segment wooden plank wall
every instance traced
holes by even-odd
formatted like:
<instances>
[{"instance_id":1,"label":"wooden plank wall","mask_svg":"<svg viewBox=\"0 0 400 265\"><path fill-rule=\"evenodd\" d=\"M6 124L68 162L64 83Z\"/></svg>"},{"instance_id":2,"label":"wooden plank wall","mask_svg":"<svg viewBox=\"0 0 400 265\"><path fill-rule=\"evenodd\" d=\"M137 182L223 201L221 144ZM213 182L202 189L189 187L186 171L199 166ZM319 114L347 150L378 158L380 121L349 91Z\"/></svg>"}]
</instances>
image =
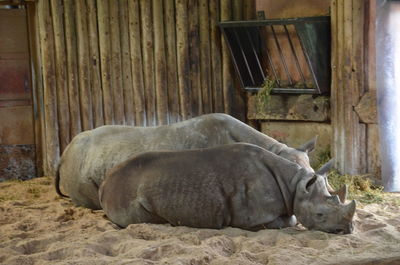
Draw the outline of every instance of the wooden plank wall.
<instances>
[{"instance_id":1,"label":"wooden plank wall","mask_svg":"<svg viewBox=\"0 0 400 265\"><path fill-rule=\"evenodd\" d=\"M53 175L61 152L77 133L106 124L120 124L142 126L149 126L172 123L210 112L224 112L245 120L245 94L241 92L236 83L229 53L216 24L221 20L250 19L255 16L254 1L242 0L96 0L39 0L36 5L36 18L38 22L38 51L42 69L42 86L37 86L38 106L42 114L41 121L42 150L45 174Z\"/></svg>"},{"instance_id":2,"label":"wooden plank wall","mask_svg":"<svg viewBox=\"0 0 400 265\"><path fill-rule=\"evenodd\" d=\"M377 178L379 158L374 151L378 150L379 144L375 128L376 124L369 124L361 119L356 111L362 97L371 90L372 91L374 86L368 78L368 72L374 72L374 70L369 71L368 52L368 32L365 30L368 25L368 1L360 0L331 0L331 7L332 29L332 79L331 102L332 111L333 141L333 154L337 162L337 168L341 173L354 174L373 174Z\"/></svg>"}]
</instances>

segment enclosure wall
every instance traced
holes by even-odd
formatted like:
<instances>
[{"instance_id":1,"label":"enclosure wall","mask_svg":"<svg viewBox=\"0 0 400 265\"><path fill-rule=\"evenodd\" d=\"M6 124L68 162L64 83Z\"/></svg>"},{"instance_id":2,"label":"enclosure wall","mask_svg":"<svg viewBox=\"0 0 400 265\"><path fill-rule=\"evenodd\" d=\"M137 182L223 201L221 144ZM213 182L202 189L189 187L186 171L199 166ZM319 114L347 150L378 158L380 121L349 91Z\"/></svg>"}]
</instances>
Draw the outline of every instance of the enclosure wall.
<instances>
[{"instance_id":1,"label":"enclosure wall","mask_svg":"<svg viewBox=\"0 0 400 265\"><path fill-rule=\"evenodd\" d=\"M36 88L38 121L41 125L42 150L44 173L50 175L54 174L60 154L75 135L82 131L108 124L120 124L146 126L172 123L205 113L216 112L225 112L243 120L245 116L245 95L241 92L234 74L228 51L217 25L220 20L249 19L254 16L254 1L236 0L121 0L117 1L109 0L39 0L36 4L36 18L38 25L38 45L37 50L42 72L38 74L38 80L42 80Z\"/></svg>"}]
</instances>

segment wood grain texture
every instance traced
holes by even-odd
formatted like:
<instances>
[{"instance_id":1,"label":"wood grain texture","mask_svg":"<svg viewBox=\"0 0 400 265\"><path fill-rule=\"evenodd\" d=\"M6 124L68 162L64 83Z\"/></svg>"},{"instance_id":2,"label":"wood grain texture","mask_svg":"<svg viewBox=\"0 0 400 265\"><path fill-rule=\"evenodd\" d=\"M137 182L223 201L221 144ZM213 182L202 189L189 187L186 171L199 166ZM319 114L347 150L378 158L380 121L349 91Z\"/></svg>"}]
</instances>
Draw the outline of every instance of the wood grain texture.
<instances>
[{"instance_id":1,"label":"wood grain texture","mask_svg":"<svg viewBox=\"0 0 400 265\"><path fill-rule=\"evenodd\" d=\"M66 50L64 28L63 24L62 1L60 0L50 0L51 11L53 15L52 17L54 37L54 50L55 54L56 76L57 103L58 109L58 113L60 136L60 146L62 152L71 140L70 133L70 121L69 110L68 87L66 67L66 56L65 52Z\"/></svg>"},{"instance_id":2,"label":"wood grain texture","mask_svg":"<svg viewBox=\"0 0 400 265\"><path fill-rule=\"evenodd\" d=\"M176 20L177 52L178 76L178 82L180 97L180 108L182 119L186 120L192 117L191 106L192 90L191 92L190 83L187 77L189 76L190 70L189 52L188 37L188 27L187 23L188 19L188 0L176 0Z\"/></svg>"},{"instance_id":3,"label":"wood grain texture","mask_svg":"<svg viewBox=\"0 0 400 265\"><path fill-rule=\"evenodd\" d=\"M70 113L70 129L71 139L76 135L81 132L82 128L81 123L80 100L79 95L78 68L77 61L76 26L75 10L74 1L68 0L64 0L64 22L66 41L67 74L68 78L69 109Z\"/></svg>"},{"instance_id":4,"label":"wood grain texture","mask_svg":"<svg viewBox=\"0 0 400 265\"><path fill-rule=\"evenodd\" d=\"M98 26L97 13L96 2L93 0L89 0L91 1L87 1L87 19L88 27L89 49L89 62L90 72L89 76L90 80L90 87L92 94L92 109L94 124L94 128L104 125L103 100L103 94L101 78L100 69L99 39Z\"/></svg>"},{"instance_id":5,"label":"wood grain texture","mask_svg":"<svg viewBox=\"0 0 400 265\"><path fill-rule=\"evenodd\" d=\"M111 54L110 31L110 16L109 11L108 0L97 0L98 23L99 39L100 62L101 78L103 94L103 105L105 124L110 125L114 124L114 104L112 88L111 75Z\"/></svg>"},{"instance_id":6,"label":"wood grain texture","mask_svg":"<svg viewBox=\"0 0 400 265\"><path fill-rule=\"evenodd\" d=\"M43 64L43 99L46 104L44 104L44 124L46 143L45 141L46 151L46 163L44 166L44 170L45 174L54 175L57 163L60 155L58 130L57 102L56 90L54 89L56 85L56 77L54 49L54 38L51 19L49 2L45 0L38 3L39 31L41 50L41 61Z\"/></svg>"},{"instance_id":7,"label":"wood grain texture","mask_svg":"<svg viewBox=\"0 0 400 265\"><path fill-rule=\"evenodd\" d=\"M152 9L152 5L151 1L145 0L139 0L140 8L141 30L142 36L141 34L142 44L143 68L144 86L146 106L146 116L148 125L156 125L156 100L155 93L154 72L155 68L154 63L154 45L153 32Z\"/></svg>"},{"instance_id":8,"label":"wood grain texture","mask_svg":"<svg viewBox=\"0 0 400 265\"><path fill-rule=\"evenodd\" d=\"M162 0L153 0L153 14L154 36L154 53L155 61L154 59L155 67L155 83L157 111L157 124L163 125L168 123L168 104L167 81L166 56L165 45L164 25L163 12L163 5Z\"/></svg>"},{"instance_id":9,"label":"wood grain texture","mask_svg":"<svg viewBox=\"0 0 400 265\"><path fill-rule=\"evenodd\" d=\"M143 70L142 57L141 46L140 19L139 0L135 0L131 1L128 1L128 9L129 31L131 62L132 77L134 93L134 97L136 122L135 124L138 126L142 126L146 125L146 112L144 91Z\"/></svg>"},{"instance_id":10,"label":"wood grain texture","mask_svg":"<svg viewBox=\"0 0 400 265\"><path fill-rule=\"evenodd\" d=\"M128 5L128 0L119 0L118 3L120 24L119 32L120 30L121 54L121 62L122 68L121 70L123 86L123 96L124 94L123 103L124 109L125 121L127 125L135 125L135 109L134 96L131 65L129 31Z\"/></svg>"},{"instance_id":11,"label":"wood grain texture","mask_svg":"<svg viewBox=\"0 0 400 265\"><path fill-rule=\"evenodd\" d=\"M114 120L115 124L125 124L124 100L123 85L122 65L121 52L120 27L120 20L119 6L115 0L109 0L110 26L111 53L111 87L113 98L113 102Z\"/></svg>"},{"instance_id":12,"label":"wood grain texture","mask_svg":"<svg viewBox=\"0 0 400 265\"><path fill-rule=\"evenodd\" d=\"M79 86L80 96L80 106L82 125L82 130L88 130L93 128L92 96L91 98L92 93L90 85L89 62L89 50L88 27L86 18L87 10L86 2L83 0L76 0L76 16L77 38L77 45L78 67Z\"/></svg>"},{"instance_id":13,"label":"wood grain texture","mask_svg":"<svg viewBox=\"0 0 400 265\"><path fill-rule=\"evenodd\" d=\"M176 31L175 8L175 4L174 0L164 0L164 9L165 17L164 15L165 30L166 40L167 72L168 94L168 100L169 120L170 124L181 120L180 112L178 80L177 61Z\"/></svg>"}]
</instances>

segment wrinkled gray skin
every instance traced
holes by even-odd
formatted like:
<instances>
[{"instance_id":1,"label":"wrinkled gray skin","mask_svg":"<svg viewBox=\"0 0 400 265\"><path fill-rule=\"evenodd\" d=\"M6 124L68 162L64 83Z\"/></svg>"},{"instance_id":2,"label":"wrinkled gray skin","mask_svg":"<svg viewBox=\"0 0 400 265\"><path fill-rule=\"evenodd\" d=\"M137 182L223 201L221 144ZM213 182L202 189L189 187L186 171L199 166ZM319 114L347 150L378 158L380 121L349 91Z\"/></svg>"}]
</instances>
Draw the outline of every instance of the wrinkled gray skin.
<instances>
[{"instance_id":1,"label":"wrinkled gray skin","mask_svg":"<svg viewBox=\"0 0 400 265\"><path fill-rule=\"evenodd\" d=\"M146 152L137 155L111 169L99 190L99 196L102 208L111 221L123 227L133 223L166 223L201 228L220 228L229 226L252 230L267 228L280 228L296 225L296 217L306 228L335 233L352 233L352 219L355 209L355 201L347 205L341 204L337 196L331 196L326 188L324 176L308 171L300 166L255 145L239 143L211 148L194 150Z\"/></svg>"},{"instance_id":2,"label":"wrinkled gray skin","mask_svg":"<svg viewBox=\"0 0 400 265\"><path fill-rule=\"evenodd\" d=\"M314 172L309 163L307 152L314 148L316 139L311 140L302 147L298 149L291 148L261 133L242 122L226 114L208 114L182 122L170 125L151 127L114 126L103 126L93 130L83 132L77 135L67 147L62 156L59 164L59 168L56 178L56 190L61 195L59 184L63 187L68 195L76 205L94 209L100 209L98 197L98 188L105 176L107 170L135 154L145 151L168 150L181 150L211 147L238 142L244 142L254 144L296 163L310 171Z\"/></svg>"}]
</instances>

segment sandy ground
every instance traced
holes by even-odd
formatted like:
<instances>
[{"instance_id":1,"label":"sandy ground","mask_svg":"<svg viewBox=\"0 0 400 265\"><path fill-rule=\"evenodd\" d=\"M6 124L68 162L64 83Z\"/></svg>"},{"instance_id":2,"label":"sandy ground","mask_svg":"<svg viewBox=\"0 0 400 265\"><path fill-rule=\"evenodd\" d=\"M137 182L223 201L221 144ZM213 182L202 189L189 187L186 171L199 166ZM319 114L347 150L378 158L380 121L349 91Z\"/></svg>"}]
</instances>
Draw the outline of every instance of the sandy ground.
<instances>
[{"instance_id":1,"label":"sandy ground","mask_svg":"<svg viewBox=\"0 0 400 265\"><path fill-rule=\"evenodd\" d=\"M0 264L181 264L294 264L400 264L400 194L388 195L388 200L380 204L359 205L355 216L356 230L352 235L334 235L316 231L307 231L300 227L278 230L265 230L253 232L232 228L220 230L173 227L169 225L137 224L121 230L109 221L102 212L73 206L71 202L58 198L53 189L51 178L39 178L30 181L0 183Z\"/></svg>"}]
</instances>

